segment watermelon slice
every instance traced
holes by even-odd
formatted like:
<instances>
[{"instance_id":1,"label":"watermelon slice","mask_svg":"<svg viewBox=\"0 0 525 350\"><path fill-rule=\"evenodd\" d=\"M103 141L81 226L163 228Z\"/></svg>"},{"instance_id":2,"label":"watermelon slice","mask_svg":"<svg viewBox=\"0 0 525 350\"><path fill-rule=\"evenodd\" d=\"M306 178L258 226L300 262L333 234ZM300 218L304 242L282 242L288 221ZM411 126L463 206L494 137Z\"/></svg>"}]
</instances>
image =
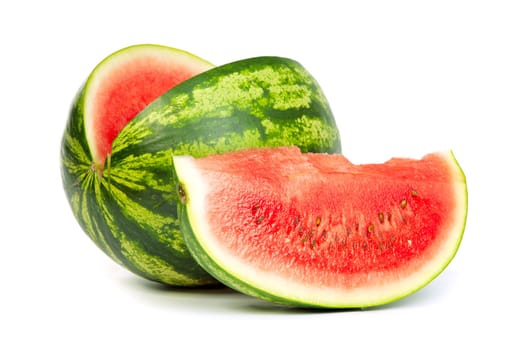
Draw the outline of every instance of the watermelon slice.
<instances>
[{"instance_id":1,"label":"watermelon slice","mask_svg":"<svg viewBox=\"0 0 525 350\"><path fill-rule=\"evenodd\" d=\"M192 254L201 266L221 282L244 293L279 303L302 306L334 308L366 307L384 304L404 297L423 287L443 271L455 255L463 235L467 213L467 190L465 177L452 152L432 153L419 160L395 158L383 164L354 165L341 155L303 154L295 147L245 150L196 159L188 156L174 156L174 165L178 181L179 213L183 235Z\"/></svg>"}]
</instances>

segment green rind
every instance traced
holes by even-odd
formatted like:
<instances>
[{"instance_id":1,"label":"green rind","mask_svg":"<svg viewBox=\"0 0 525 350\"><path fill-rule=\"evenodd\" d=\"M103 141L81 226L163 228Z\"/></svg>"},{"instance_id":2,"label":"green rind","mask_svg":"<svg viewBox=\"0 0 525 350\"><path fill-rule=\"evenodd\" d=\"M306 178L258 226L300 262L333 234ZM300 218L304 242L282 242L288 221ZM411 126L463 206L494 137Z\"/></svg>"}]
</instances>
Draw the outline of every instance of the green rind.
<instances>
[{"instance_id":1,"label":"green rind","mask_svg":"<svg viewBox=\"0 0 525 350\"><path fill-rule=\"evenodd\" d=\"M112 179L107 171L100 173L91 160L84 134L81 111L82 98L80 94L75 101L62 143L61 156L63 185L74 215L82 228L96 245L111 258L134 273L145 278L167 284L189 286L216 283L207 273L196 265L181 240L180 236L157 236L156 232L146 226L141 226L129 218L129 210L138 207L134 202L128 200L125 194L130 187L119 187L118 180ZM118 202L123 200L130 205L129 209ZM151 215L152 224L157 224L156 217ZM148 208L143 208L146 213Z\"/></svg>"},{"instance_id":2,"label":"green rind","mask_svg":"<svg viewBox=\"0 0 525 350\"><path fill-rule=\"evenodd\" d=\"M185 193L184 202L179 198L178 214L182 235L194 259L211 275L222 283L242 293L274 303L290 306L309 308L327 309L328 308L337 309L366 308L379 306L394 302L413 294L427 285L443 272L453 259L457 252L461 243L466 225L468 206L468 193L465 175L452 151L450 151L450 164L454 165L458 183L460 183L462 188L457 194L459 199L465 199L461 206L458 201L459 208L464 214L461 222L458 226L460 230L456 244L448 256L436 270L423 282L390 298L376 299L365 302L356 303L351 300L343 303L315 302L307 299L292 298L270 292L271 287L264 289L247 282L239 277L226 266L213 258L213 253L208 250L199 233L194 231L192 221L199 218L192 218L189 212L188 206L191 202L191 193ZM180 179L175 168L176 184L186 190L184 179Z\"/></svg>"},{"instance_id":3,"label":"green rind","mask_svg":"<svg viewBox=\"0 0 525 350\"><path fill-rule=\"evenodd\" d=\"M304 152L340 152L341 148L338 129L326 99L317 83L301 65L289 59L277 57L259 57L235 62L215 68L185 81L152 103L126 126L115 140L113 146L112 161L120 160L129 155L154 153L171 148L177 154L190 154L198 157L216 153L223 153L241 148L295 144Z\"/></svg>"},{"instance_id":4,"label":"green rind","mask_svg":"<svg viewBox=\"0 0 525 350\"><path fill-rule=\"evenodd\" d=\"M212 69L181 83L153 102L127 125L113 142L112 153L107 159L103 170L94 166L86 139L83 112L83 88L75 100L63 138L61 158L63 183L74 214L84 231L108 256L131 271L148 279L171 285L186 286L218 283L193 260L180 233L171 156L185 154L200 156L230 151L242 148L297 144L303 151L336 153L341 151L338 129L325 97L314 78L297 62L281 57L259 57L236 62Z\"/></svg>"}]
</instances>

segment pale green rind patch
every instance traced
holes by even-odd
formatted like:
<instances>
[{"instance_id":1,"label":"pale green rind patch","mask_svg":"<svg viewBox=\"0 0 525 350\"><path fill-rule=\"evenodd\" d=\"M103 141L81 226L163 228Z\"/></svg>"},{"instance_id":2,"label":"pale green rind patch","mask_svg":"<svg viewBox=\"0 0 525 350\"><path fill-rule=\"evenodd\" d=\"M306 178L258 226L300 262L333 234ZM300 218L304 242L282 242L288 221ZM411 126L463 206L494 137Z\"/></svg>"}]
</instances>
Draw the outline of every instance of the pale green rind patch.
<instances>
[{"instance_id":1,"label":"pale green rind patch","mask_svg":"<svg viewBox=\"0 0 525 350\"><path fill-rule=\"evenodd\" d=\"M261 86L255 84L254 76L257 72L237 72L232 74L221 77L217 79L216 83L210 86L201 87L197 85L192 92L194 104L197 105L203 114L216 110L217 106L224 105L229 105L236 108L243 109L249 108L252 102L262 97L264 91Z\"/></svg>"},{"instance_id":2,"label":"pale green rind patch","mask_svg":"<svg viewBox=\"0 0 525 350\"><path fill-rule=\"evenodd\" d=\"M300 108L306 108L310 105L311 101L311 90L306 86L301 86L293 84L289 85L277 85L269 87L270 96L270 100L273 102L272 107L277 110L284 110Z\"/></svg>"},{"instance_id":3,"label":"pale green rind patch","mask_svg":"<svg viewBox=\"0 0 525 350\"><path fill-rule=\"evenodd\" d=\"M118 166L108 169L106 173L110 182L122 185L129 190L137 191L141 191L147 188L159 191L169 191L173 189L173 184L158 178L151 170L157 168L159 164L167 163L171 156L171 150L167 150L160 152L152 153L134 154L130 154L118 162Z\"/></svg>"},{"instance_id":4,"label":"pale green rind patch","mask_svg":"<svg viewBox=\"0 0 525 350\"><path fill-rule=\"evenodd\" d=\"M266 135L270 136L275 142L270 146L278 146L282 144L279 140L279 136L285 140L294 139L298 135L303 135L298 146L309 145L318 145L324 147L330 147L334 139L338 137L338 129L324 124L323 120L303 115L301 117L296 119L294 123L275 123L270 119L266 119L261 122L266 131Z\"/></svg>"},{"instance_id":5,"label":"pale green rind patch","mask_svg":"<svg viewBox=\"0 0 525 350\"><path fill-rule=\"evenodd\" d=\"M202 284L203 281L181 274L174 270L173 266L167 262L159 258L144 251L138 243L127 240L122 240L121 243L123 252L126 257L136 268L150 276L154 276L154 278L167 284L176 285L193 286ZM209 282L209 278L207 280L203 282Z\"/></svg>"},{"instance_id":6,"label":"pale green rind patch","mask_svg":"<svg viewBox=\"0 0 525 350\"><path fill-rule=\"evenodd\" d=\"M138 144L147 137L152 134L152 130L148 127L148 121L144 120L139 120L141 121L133 122L134 127L124 127L120 133L119 133L118 137L113 143L112 150L112 154L124 151L127 147ZM152 115L152 119L155 119L155 117L158 113L153 111ZM115 142L117 140L120 142Z\"/></svg>"},{"instance_id":7,"label":"pale green rind patch","mask_svg":"<svg viewBox=\"0 0 525 350\"><path fill-rule=\"evenodd\" d=\"M76 155L76 163L69 160L65 160L66 164L65 164L72 173L77 173L77 171L81 173L84 172L91 162L91 160L87 154L85 153L83 148L80 142L70 134L66 134L64 138L65 146L66 147L70 148L72 153Z\"/></svg>"},{"instance_id":8,"label":"pale green rind patch","mask_svg":"<svg viewBox=\"0 0 525 350\"><path fill-rule=\"evenodd\" d=\"M160 215L140 205L136 202L132 200L123 192L112 186L111 193L113 198L122 209L124 214L134 220L138 224L143 227L146 231L155 233L158 240L167 244L177 251L185 250L185 246L181 237L177 235L172 235L164 234L165 232L169 232L169 228L176 223L175 217L165 216ZM116 227L115 232L119 232ZM123 234L124 238L127 235Z\"/></svg>"},{"instance_id":9,"label":"pale green rind patch","mask_svg":"<svg viewBox=\"0 0 525 350\"><path fill-rule=\"evenodd\" d=\"M80 216L82 219L85 226L85 231L90 237L108 256L121 265L123 265L122 260L115 255L106 238L104 230L101 229L99 223L94 219L90 209L93 205L88 202L92 199L89 195L91 190L95 195L95 199L100 202L100 188L94 179L90 189L85 189L82 193L81 212Z\"/></svg>"},{"instance_id":10,"label":"pale green rind patch","mask_svg":"<svg viewBox=\"0 0 525 350\"><path fill-rule=\"evenodd\" d=\"M252 130L248 129L243 131L242 135L235 133L231 133L217 139L212 142L206 142L201 139L196 139L195 142L183 144L178 148L173 150L173 155L184 155L191 154L196 157L201 157L212 154L229 152L243 147L250 148L260 147L263 142L261 139L261 135L257 129Z\"/></svg>"},{"instance_id":11,"label":"pale green rind patch","mask_svg":"<svg viewBox=\"0 0 525 350\"><path fill-rule=\"evenodd\" d=\"M74 192L70 197L69 199L71 207L75 217L82 215L80 214L82 209L81 197L80 199L81 194L78 192Z\"/></svg>"}]
</instances>

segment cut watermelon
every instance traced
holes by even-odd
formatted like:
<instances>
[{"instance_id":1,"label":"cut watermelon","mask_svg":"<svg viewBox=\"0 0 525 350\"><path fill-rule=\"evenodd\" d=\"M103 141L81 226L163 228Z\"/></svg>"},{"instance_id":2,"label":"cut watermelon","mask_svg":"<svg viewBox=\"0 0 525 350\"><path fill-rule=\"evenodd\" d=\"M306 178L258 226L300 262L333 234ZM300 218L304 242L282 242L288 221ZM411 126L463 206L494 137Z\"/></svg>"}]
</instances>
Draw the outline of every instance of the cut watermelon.
<instances>
[{"instance_id":1,"label":"cut watermelon","mask_svg":"<svg viewBox=\"0 0 525 350\"><path fill-rule=\"evenodd\" d=\"M196 159L188 156L174 157L174 165L178 181L179 213L183 235L192 254L201 266L221 282L242 292L278 303L303 306L341 308L374 306L397 300L423 287L444 270L456 253L463 235L467 212L467 191L465 177L452 152L432 153L419 160L395 158L383 164L354 165L341 155L303 154L295 147L246 150Z\"/></svg>"},{"instance_id":2,"label":"cut watermelon","mask_svg":"<svg viewBox=\"0 0 525 350\"><path fill-rule=\"evenodd\" d=\"M143 44L124 48L114 53L101 62L93 71L85 86L84 99L86 103L84 107L86 137L89 144L94 162L98 168L102 168L107 155L111 153L111 146L113 141L122 128L151 102L173 87L193 76L212 68L212 64L186 51L164 46Z\"/></svg>"},{"instance_id":3,"label":"cut watermelon","mask_svg":"<svg viewBox=\"0 0 525 350\"><path fill-rule=\"evenodd\" d=\"M185 244L179 229L172 155L202 156L246 148L295 145L305 152L339 152L341 148L339 132L327 101L317 81L297 62L283 57L256 57L229 63L198 74L162 93L171 84L210 67L209 63L191 54L177 49L154 45L137 45L117 51L97 65L73 102L62 140L61 163L63 185L73 213L81 227L94 243L116 262L142 277L174 286L195 286L218 283L195 262ZM142 106L158 94L162 94L141 110Z\"/></svg>"}]
</instances>

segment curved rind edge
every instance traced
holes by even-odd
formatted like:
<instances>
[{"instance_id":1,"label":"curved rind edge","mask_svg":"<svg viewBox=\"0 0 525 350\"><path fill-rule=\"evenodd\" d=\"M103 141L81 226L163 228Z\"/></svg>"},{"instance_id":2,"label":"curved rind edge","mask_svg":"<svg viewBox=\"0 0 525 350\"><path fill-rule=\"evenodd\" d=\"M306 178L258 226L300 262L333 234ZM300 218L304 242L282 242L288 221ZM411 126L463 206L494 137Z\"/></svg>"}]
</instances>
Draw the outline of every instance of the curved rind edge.
<instances>
[{"instance_id":1,"label":"curved rind edge","mask_svg":"<svg viewBox=\"0 0 525 350\"><path fill-rule=\"evenodd\" d=\"M190 59L200 63L208 68L212 68L215 66L208 61L190 52L176 48L157 44L135 44L120 49L108 55L96 65L87 78L81 88L80 102L79 106L81 109L84 120L84 130L87 144L92 157L95 162L95 166L103 169L107 164L99 164L92 149L90 133L90 126L86 124L86 103L85 105L86 96L90 96L93 84L97 89L98 76L100 75L104 76L104 70L108 69L114 60L123 59L134 54L136 52L142 50L152 50L169 52L171 54Z\"/></svg>"}]
</instances>

